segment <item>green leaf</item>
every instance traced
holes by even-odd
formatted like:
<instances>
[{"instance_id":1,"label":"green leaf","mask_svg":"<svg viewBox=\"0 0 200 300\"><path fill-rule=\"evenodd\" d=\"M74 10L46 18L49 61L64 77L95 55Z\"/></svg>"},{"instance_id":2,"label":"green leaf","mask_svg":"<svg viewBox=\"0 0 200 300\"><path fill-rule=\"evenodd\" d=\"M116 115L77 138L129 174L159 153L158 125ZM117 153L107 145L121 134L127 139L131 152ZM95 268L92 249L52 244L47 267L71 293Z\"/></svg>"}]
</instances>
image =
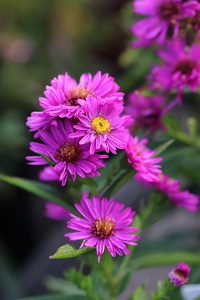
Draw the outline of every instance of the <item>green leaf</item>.
<instances>
[{"instance_id":1,"label":"green leaf","mask_svg":"<svg viewBox=\"0 0 200 300\"><path fill-rule=\"evenodd\" d=\"M135 291L130 300L147 300L146 286L138 286Z\"/></svg>"},{"instance_id":2,"label":"green leaf","mask_svg":"<svg viewBox=\"0 0 200 300\"><path fill-rule=\"evenodd\" d=\"M41 153L37 153L44 158L44 159L49 165L54 167L56 164L54 161L47 156Z\"/></svg>"},{"instance_id":3,"label":"green leaf","mask_svg":"<svg viewBox=\"0 0 200 300\"><path fill-rule=\"evenodd\" d=\"M85 291L80 289L77 285L73 283L62 279L58 279L53 277L49 277L45 280L45 284L49 290L50 291L55 293L59 293L72 296L73 295L81 296L85 296L86 295Z\"/></svg>"},{"instance_id":4,"label":"green leaf","mask_svg":"<svg viewBox=\"0 0 200 300\"><path fill-rule=\"evenodd\" d=\"M66 244L58 248L58 250L51 256L49 257L52 259L63 259L68 258L75 257L92 250L96 248L92 247L85 247L81 249L78 249L78 250L74 247L68 244Z\"/></svg>"},{"instance_id":5,"label":"green leaf","mask_svg":"<svg viewBox=\"0 0 200 300\"><path fill-rule=\"evenodd\" d=\"M0 179L6 182L29 192L46 200L49 201L53 202L66 208L71 211L75 210L73 208L62 200L62 195L55 190L54 188L49 185L39 182L31 180L23 179L23 178L7 176L2 174L0 174Z\"/></svg>"},{"instance_id":6,"label":"green leaf","mask_svg":"<svg viewBox=\"0 0 200 300\"><path fill-rule=\"evenodd\" d=\"M164 151L173 143L174 143L175 140L173 139L171 139L166 142L162 144L154 150L156 150L156 156L160 155L163 151Z\"/></svg>"},{"instance_id":7,"label":"green leaf","mask_svg":"<svg viewBox=\"0 0 200 300\"><path fill-rule=\"evenodd\" d=\"M196 119L192 117L191 117L187 119L187 124L189 131L190 136L194 138L196 138L198 135L198 123Z\"/></svg>"},{"instance_id":8,"label":"green leaf","mask_svg":"<svg viewBox=\"0 0 200 300\"><path fill-rule=\"evenodd\" d=\"M129 262L128 271L130 267L130 270L134 268L136 270L145 268L149 268L159 266L169 266L167 265L177 264L183 261L189 264L200 264L200 253L195 253L184 251L176 251L178 252L173 252L161 253L143 256L134 260Z\"/></svg>"},{"instance_id":9,"label":"green leaf","mask_svg":"<svg viewBox=\"0 0 200 300\"><path fill-rule=\"evenodd\" d=\"M25 298L15 299L18 300L88 300L88 297L84 296L80 296L74 295L76 296L59 295L48 295L44 296L37 296Z\"/></svg>"}]
</instances>

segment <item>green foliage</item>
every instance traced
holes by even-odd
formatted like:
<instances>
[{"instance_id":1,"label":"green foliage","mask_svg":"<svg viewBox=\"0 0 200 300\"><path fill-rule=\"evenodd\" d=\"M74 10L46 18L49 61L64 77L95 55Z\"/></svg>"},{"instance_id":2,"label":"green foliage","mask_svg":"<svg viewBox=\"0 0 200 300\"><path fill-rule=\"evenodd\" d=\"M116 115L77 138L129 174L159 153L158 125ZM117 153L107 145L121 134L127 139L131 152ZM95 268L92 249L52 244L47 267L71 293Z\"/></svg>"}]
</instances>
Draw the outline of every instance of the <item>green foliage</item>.
<instances>
[{"instance_id":1,"label":"green foliage","mask_svg":"<svg viewBox=\"0 0 200 300\"><path fill-rule=\"evenodd\" d=\"M13 177L1 174L0 175L0 179L10 184L23 189L29 192L46 200L55 203L64 207L72 211L73 209L70 205L66 203L62 200L63 196L55 189L51 186L37 181L29 180L17 177Z\"/></svg>"},{"instance_id":2,"label":"green foliage","mask_svg":"<svg viewBox=\"0 0 200 300\"><path fill-rule=\"evenodd\" d=\"M145 285L141 285L143 286L138 286L134 292L134 293L129 300L147 300L147 286Z\"/></svg>"},{"instance_id":3,"label":"green foliage","mask_svg":"<svg viewBox=\"0 0 200 300\"><path fill-rule=\"evenodd\" d=\"M21 298L16 300L87 300L89 299L85 296L75 295L75 296L59 295L48 295L44 296L38 296L26 298Z\"/></svg>"},{"instance_id":4,"label":"green foliage","mask_svg":"<svg viewBox=\"0 0 200 300\"><path fill-rule=\"evenodd\" d=\"M56 252L51 256L49 257L52 259L62 259L75 257L85 253L94 249L95 248L89 247L85 247L81 249L78 249L78 250L74 247L68 244L67 244L58 248Z\"/></svg>"}]
</instances>

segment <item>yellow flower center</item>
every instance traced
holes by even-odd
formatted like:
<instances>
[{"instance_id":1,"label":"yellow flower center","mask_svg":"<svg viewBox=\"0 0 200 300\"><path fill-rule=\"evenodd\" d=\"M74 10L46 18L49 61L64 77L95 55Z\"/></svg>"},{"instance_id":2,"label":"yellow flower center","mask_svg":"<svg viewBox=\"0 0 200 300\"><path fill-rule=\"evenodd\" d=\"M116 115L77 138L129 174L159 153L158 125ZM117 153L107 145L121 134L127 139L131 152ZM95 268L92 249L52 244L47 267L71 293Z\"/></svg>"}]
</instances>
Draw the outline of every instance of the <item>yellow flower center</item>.
<instances>
[{"instance_id":1,"label":"yellow flower center","mask_svg":"<svg viewBox=\"0 0 200 300\"><path fill-rule=\"evenodd\" d=\"M71 89L71 90L67 92L66 97L67 97L66 102L67 100L67 105L75 105L73 106L77 105L77 100L80 99L86 99L86 98L90 93L92 96L92 93L89 88L84 89L84 88L78 86Z\"/></svg>"},{"instance_id":2,"label":"yellow flower center","mask_svg":"<svg viewBox=\"0 0 200 300\"><path fill-rule=\"evenodd\" d=\"M97 117L96 117L92 120L91 124L93 129L98 133L102 134L103 133L108 132L112 129L111 128L109 121L107 119L100 116Z\"/></svg>"},{"instance_id":3,"label":"yellow flower center","mask_svg":"<svg viewBox=\"0 0 200 300\"><path fill-rule=\"evenodd\" d=\"M62 161L66 161L68 163L72 163L72 164L76 163L79 159L80 155L80 150L78 145L71 145L67 143L66 144L66 145L62 147L57 151L56 155L58 159Z\"/></svg>"},{"instance_id":4,"label":"yellow flower center","mask_svg":"<svg viewBox=\"0 0 200 300\"><path fill-rule=\"evenodd\" d=\"M114 228L115 223L113 219L109 219L107 216L105 219L101 219L101 218L96 219L92 227L92 233L94 237L102 238L106 238L113 234Z\"/></svg>"}]
</instances>

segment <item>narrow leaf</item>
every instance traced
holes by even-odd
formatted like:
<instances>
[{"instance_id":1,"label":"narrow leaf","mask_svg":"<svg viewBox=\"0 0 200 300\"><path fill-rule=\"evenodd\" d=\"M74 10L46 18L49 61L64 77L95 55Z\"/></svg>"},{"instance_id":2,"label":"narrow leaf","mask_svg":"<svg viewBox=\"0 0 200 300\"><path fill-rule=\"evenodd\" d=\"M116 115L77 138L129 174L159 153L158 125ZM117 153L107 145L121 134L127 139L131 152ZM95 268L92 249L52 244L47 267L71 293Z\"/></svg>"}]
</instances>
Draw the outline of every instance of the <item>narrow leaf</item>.
<instances>
[{"instance_id":1,"label":"narrow leaf","mask_svg":"<svg viewBox=\"0 0 200 300\"><path fill-rule=\"evenodd\" d=\"M37 153L44 158L44 159L49 165L54 167L56 164L54 161L47 156L41 153Z\"/></svg>"},{"instance_id":2,"label":"narrow leaf","mask_svg":"<svg viewBox=\"0 0 200 300\"><path fill-rule=\"evenodd\" d=\"M179 251L175 252L172 252L155 254L143 256L139 258L134 258L134 261L130 262L129 265L130 268L139 269L154 267L159 266L166 266L181 263L179 262L183 261L189 264L200 264L200 253L194 253L185 251L177 252Z\"/></svg>"},{"instance_id":3,"label":"narrow leaf","mask_svg":"<svg viewBox=\"0 0 200 300\"><path fill-rule=\"evenodd\" d=\"M48 295L44 296L36 296L25 298L21 298L16 300L88 300L88 297L84 296L80 296L74 295L75 296L59 295Z\"/></svg>"},{"instance_id":4,"label":"narrow leaf","mask_svg":"<svg viewBox=\"0 0 200 300\"><path fill-rule=\"evenodd\" d=\"M155 149L156 151L156 156L160 155L160 154L166 150L173 142L174 144L174 139L171 139L166 142L162 144Z\"/></svg>"},{"instance_id":5,"label":"narrow leaf","mask_svg":"<svg viewBox=\"0 0 200 300\"><path fill-rule=\"evenodd\" d=\"M52 259L62 259L75 257L92 250L96 248L92 247L85 247L81 249L78 249L78 250L74 247L68 244L66 244L58 248L58 250L51 256L49 257Z\"/></svg>"},{"instance_id":6,"label":"narrow leaf","mask_svg":"<svg viewBox=\"0 0 200 300\"><path fill-rule=\"evenodd\" d=\"M0 174L0 179L6 182L29 192L46 200L53 202L66 208L72 211L73 210L71 206L65 203L62 199L62 195L55 190L54 188L49 185L39 182L31 180L23 179L23 178L7 176L2 174Z\"/></svg>"}]
</instances>

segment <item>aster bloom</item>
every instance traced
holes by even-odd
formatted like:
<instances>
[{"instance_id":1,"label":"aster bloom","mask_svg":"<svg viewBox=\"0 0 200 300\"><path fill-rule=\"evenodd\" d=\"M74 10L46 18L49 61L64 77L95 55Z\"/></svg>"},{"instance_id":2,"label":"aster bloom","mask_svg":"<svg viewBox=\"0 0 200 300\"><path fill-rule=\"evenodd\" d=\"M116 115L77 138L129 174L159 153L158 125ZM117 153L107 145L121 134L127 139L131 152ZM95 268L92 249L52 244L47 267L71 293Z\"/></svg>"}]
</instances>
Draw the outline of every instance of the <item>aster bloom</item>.
<instances>
[{"instance_id":1,"label":"aster bloom","mask_svg":"<svg viewBox=\"0 0 200 300\"><path fill-rule=\"evenodd\" d=\"M160 175L159 180L155 185L155 187L165 194L169 199L172 204L178 207L183 207L188 210L193 212L197 211L199 203L199 198L197 195L193 194L188 191L181 191L180 188L180 182L177 180L171 178L167 175Z\"/></svg>"},{"instance_id":2,"label":"aster bloom","mask_svg":"<svg viewBox=\"0 0 200 300\"><path fill-rule=\"evenodd\" d=\"M195 43L192 44L190 48L187 48L185 42L182 40L177 40L166 43L166 46L164 50L158 50L158 55L163 61L163 65L157 66L153 66L152 71L148 77L150 84L153 89L159 89L168 91L175 89L179 95L187 85L193 92L196 91L200 83L200 45Z\"/></svg>"},{"instance_id":3,"label":"aster bloom","mask_svg":"<svg viewBox=\"0 0 200 300\"><path fill-rule=\"evenodd\" d=\"M69 136L73 131L73 122L67 119L64 120L58 120L57 125L51 125L48 130L42 130L38 132L38 134L43 143L31 142L30 144L30 148L33 152L37 153L41 153L47 156L55 162L54 171L59 175L59 181L62 181L62 185L65 185L70 174L73 180L77 179L76 178L76 174L83 178L87 176L91 177L100 175L97 171L98 167L103 167L105 166L101 159L101 158L105 158L108 156L96 154L91 155L89 151L89 145L79 145L79 138L69 138ZM33 165L44 165L48 163L40 156L28 156L27 159Z\"/></svg>"},{"instance_id":4,"label":"aster bloom","mask_svg":"<svg viewBox=\"0 0 200 300\"><path fill-rule=\"evenodd\" d=\"M75 230L76 231L64 235L70 239L70 241L83 240L80 248L87 246L92 247L96 247L97 258L100 263L101 255L104 254L105 246L110 253L114 258L117 255L130 255L130 250L126 246L126 244L135 246L140 237L132 233L139 231L137 227L127 227L132 223L135 212L130 208L123 209L125 204L119 203L113 199L108 199L103 196L102 200L99 196L95 195L92 200L88 199L88 194L84 193L80 202L80 204L75 204L76 208L83 218L78 217L70 213L71 219L67 223L68 228Z\"/></svg>"},{"instance_id":5,"label":"aster bloom","mask_svg":"<svg viewBox=\"0 0 200 300\"><path fill-rule=\"evenodd\" d=\"M178 286L180 287L187 283L189 278L190 268L186 263L182 262L177 266L177 267L172 270L169 274L170 281L176 286Z\"/></svg>"},{"instance_id":6,"label":"aster bloom","mask_svg":"<svg viewBox=\"0 0 200 300\"><path fill-rule=\"evenodd\" d=\"M58 181L59 179L59 178L58 174L57 174L52 166L48 166L46 167L41 171L40 171L39 175L39 179L45 181Z\"/></svg>"},{"instance_id":7,"label":"aster bloom","mask_svg":"<svg viewBox=\"0 0 200 300\"><path fill-rule=\"evenodd\" d=\"M50 125L51 123L55 122L55 118L50 116L44 111L35 111L30 114L32 115L28 117L27 120L26 124L30 129L31 133L33 131L43 130L47 129ZM38 137L38 135L36 132L35 137Z\"/></svg>"},{"instance_id":8,"label":"aster bloom","mask_svg":"<svg viewBox=\"0 0 200 300\"><path fill-rule=\"evenodd\" d=\"M80 109L79 100L85 101L87 96L91 95L94 97L98 97L107 98L107 101L116 101L122 104L123 100L124 93L119 92L119 86L114 82L114 78L104 73L103 76L99 70L93 77L90 73L82 75L78 83L67 73L63 75L58 75L58 77L51 80L51 86L47 86L44 93L45 97L40 97L39 102L40 104L50 116L64 118L64 117L71 118L77 115Z\"/></svg>"},{"instance_id":9,"label":"aster bloom","mask_svg":"<svg viewBox=\"0 0 200 300\"><path fill-rule=\"evenodd\" d=\"M169 29L172 29L173 37L176 38L178 34L179 30L180 21L188 17L195 17L196 12L200 10L200 4L195 0L181 1L183 0L135 0L133 3L135 13L148 16L146 18L135 22L131 28L132 33L139 39L132 43L133 47L141 47L148 46L154 43L161 45L165 42Z\"/></svg>"},{"instance_id":10,"label":"aster bloom","mask_svg":"<svg viewBox=\"0 0 200 300\"><path fill-rule=\"evenodd\" d=\"M51 219L57 220L60 221L67 221L69 218L69 214L70 212L65 208L61 206L51 202L46 202L45 205L45 216Z\"/></svg>"},{"instance_id":11,"label":"aster bloom","mask_svg":"<svg viewBox=\"0 0 200 300\"><path fill-rule=\"evenodd\" d=\"M134 128L140 127L144 127L145 128L149 131L161 129L162 130L166 129L162 123L162 119L165 112L164 106L165 98L161 96L153 96L149 97L144 95L138 91L136 91L129 94L128 99L128 103L125 109L128 114L134 119Z\"/></svg>"},{"instance_id":12,"label":"aster bloom","mask_svg":"<svg viewBox=\"0 0 200 300\"><path fill-rule=\"evenodd\" d=\"M140 142L137 136L133 138L131 135L130 135L126 146L124 150L127 156L127 160L133 167L137 172L136 175L146 182L158 182L159 180L159 176L161 173L161 169L160 171L161 165L157 164L162 161L162 157L153 157L156 155L156 151L153 151L146 147L147 142L148 144L148 139L142 139Z\"/></svg>"},{"instance_id":13,"label":"aster bloom","mask_svg":"<svg viewBox=\"0 0 200 300\"><path fill-rule=\"evenodd\" d=\"M90 143L90 153L92 154L96 151L100 150L104 150L108 153L110 151L116 155L116 149L123 149L127 142L127 138L128 130L124 128L132 123L132 119L128 115L121 117L119 116L124 108L121 105L117 106L113 103L104 101L100 98L95 98L89 94L86 99L86 100L82 107L84 111L84 115L78 115L79 122L74 127L77 131L69 136L74 138L81 137L79 144Z\"/></svg>"}]
</instances>

